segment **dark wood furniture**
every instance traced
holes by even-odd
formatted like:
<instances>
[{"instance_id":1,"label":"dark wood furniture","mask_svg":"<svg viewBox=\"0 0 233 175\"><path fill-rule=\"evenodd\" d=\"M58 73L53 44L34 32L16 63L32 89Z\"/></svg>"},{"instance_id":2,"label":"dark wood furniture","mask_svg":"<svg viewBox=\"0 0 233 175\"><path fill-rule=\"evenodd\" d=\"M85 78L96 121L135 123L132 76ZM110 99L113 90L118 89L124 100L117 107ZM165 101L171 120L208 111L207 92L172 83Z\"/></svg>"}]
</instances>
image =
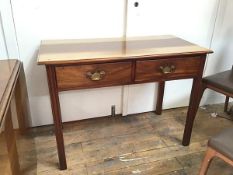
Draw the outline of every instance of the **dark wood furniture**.
<instances>
[{"instance_id":1,"label":"dark wood furniture","mask_svg":"<svg viewBox=\"0 0 233 175\"><path fill-rule=\"evenodd\" d=\"M202 82L202 86L200 90L199 96L198 107L201 100L201 98L203 95L204 91L208 88L212 90L222 94L226 96L224 111L230 114L231 110L228 111L229 98L233 98L233 66L232 69L227 71L222 72L209 76L203 78ZM196 110L197 112L197 109Z\"/></svg>"},{"instance_id":2,"label":"dark wood furniture","mask_svg":"<svg viewBox=\"0 0 233 175\"><path fill-rule=\"evenodd\" d=\"M10 172L7 170L1 169L1 174L6 174L19 175L21 174L20 169L17 150L15 136L12 122L12 118L11 107L12 99L15 98L16 106L17 117L20 131L23 132L27 129L29 116L30 115L28 105L28 98L25 77L23 67L21 62L17 60L0 60L0 134L1 138L4 134L8 153L8 157L10 164ZM0 162L3 164L5 160L1 160ZM0 145L0 146L2 150L2 145Z\"/></svg>"},{"instance_id":3,"label":"dark wood furniture","mask_svg":"<svg viewBox=\"0 0 233 175\"><path fill-rule=\"evenodd\" d=\"M61 91L77 89L95 88L119 85L125 85L149 82L159 82L159 95L157 100L156 113L160 114L162 110L162 105L165 81L172 80L191 78L193 79L193 84L191 96L183 138L183 145L189 145L193 123L195 115L193 115L195 111L197 103L196 99L196 95L200 90L203 70L207 54L213 51L203 48L189 42L173 36L155 36L153 37L140 37L123 39L121 38L105 39L83 40L66 40L42 41L39 51L38 58L38 64L42 64L46 66L50 96L56 136L59 160L60 164L60 169L63 170L67 168L62 129L62 121L58 93Z\"/></svg>"},{"instance_id":4,"label":"dark wood furniture","mask_svg":"<svg viewBox=\"0 0 233 175\"><path fill-rule=\"evenodd\" d=\"M227 129L226 129L222 132L216 136L213 137L209 140L208 145L207 151L205 157L203 161L199 175L206 175L208 168L211 162L214 157L218 157L223 160L227 163L233 166L233 142L232 138L233 132L233 128L229 128Z\"/></svg>"}]
</instances>

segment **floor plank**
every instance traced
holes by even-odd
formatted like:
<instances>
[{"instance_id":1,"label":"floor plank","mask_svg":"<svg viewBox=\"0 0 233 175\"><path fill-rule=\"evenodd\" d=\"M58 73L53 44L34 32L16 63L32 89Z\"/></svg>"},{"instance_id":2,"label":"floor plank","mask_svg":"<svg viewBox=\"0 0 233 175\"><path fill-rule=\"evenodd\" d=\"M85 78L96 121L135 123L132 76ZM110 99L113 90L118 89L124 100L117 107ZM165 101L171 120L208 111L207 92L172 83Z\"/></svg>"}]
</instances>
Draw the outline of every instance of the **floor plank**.
<instances>
[{"instance_id":1,"label":"floor plank","mask_svg":"<svg viewBox=\"0 0 233 175\"><path fill-rule=\"evenodd\" d=\"M181 145L187 108L181 108L163 111L163 115L159 116L151 112L124 117L118 116L114 118L108 117L99 118L64 124L64 134L66 154L67 156L68 170L62 171L58 170L58 161L55 138L54 134L53 127L49 126L34 128L30 136L18 136L17 144L19 152L23 174L48 175L56 174L61 175L118 175L138 174L147 175L197 175L206 149L207 140L212 136L219 132L224 128L233 127L233 122L229 119L232 119L223 112L223 104L219 105L212 105L203 107L199 109L194 125L190 146L186 147ZM220 174L229 175L233 174L233 168L229 166L219 159L215 159L212 163L209 169L208 175L218 175ZM211 113L217 112L222 117L212 117ZM4 156L4 151L0 151L0 158Z\"/></svg>"}]
</instances>

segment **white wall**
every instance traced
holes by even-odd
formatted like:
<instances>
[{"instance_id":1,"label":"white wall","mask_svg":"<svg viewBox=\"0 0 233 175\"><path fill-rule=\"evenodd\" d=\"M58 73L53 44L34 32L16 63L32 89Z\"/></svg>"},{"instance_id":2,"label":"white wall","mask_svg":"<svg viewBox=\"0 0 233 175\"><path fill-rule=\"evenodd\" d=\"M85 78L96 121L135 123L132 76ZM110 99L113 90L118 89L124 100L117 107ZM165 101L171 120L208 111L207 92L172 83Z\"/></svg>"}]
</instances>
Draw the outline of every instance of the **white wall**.
<instances>
[{"instance_id":1,"label":"white wall","mask_svg":"<svg viewBox=\"0 0 233 175\"><path fill-rule=\"evenodd\" d=\"M124 13L124 0L37 0L12 0L13 13L17 36L20 58L24 63L30 100L30 104L32 115L33 126L48 124L52 123L52 118L50 106L45 68L37 65L36 60L37 51L41 40L46 39L90 38L113 37L120 37L123 35ZM129 0L128 11L128 15L127 36L142 35L173 34L201 45L208 47L210 43L219 0L139 0L139 7L134 9L133 5L134 1ZM86 118L109 115L111 105L115 104L117 113L121 113L128 114L153 110L155 105L154 97L156 97L156 83L152 83L144 85L136 85L121 87L115 87L65 92L60 93L63 121L68 121ZM184 81L174 81L167 83L165 94L164 108L187 105L192 81L186 80ZM216 35L214 35L213 49L220 53L225 46L222 43L220 47L214 43L219 41L222 36L218 34L223 22L229 29L230 14L230 7L225 3L233 4L230 0L221 0L225 2L221 4L222 12L219 13L220 18L217 24ZM210 67L217 67L217 61L212 61L210 56L205 74L215 72L219 69L214 70ZM231 63L229 48L225 59L221 69L227 68L227 64ZM212 60L217 60L220 54L216 54Z\"/></svg>"},{"instance_id":2,"label":"white wall","mask_svg":"<svg viewBox=\"0 0 233 175\"><path fill-rule=\"evenodd\" d=\"M134 6L134 0L129 0L127 36L130 36L171 34L180 37L208 48L211 40L218 4L218 0L145 0L139 0L139 5L136 9ZM129 104L129 113L134 113L145 110L148 111L155 109L155 100L157 89L157 84L153 83L145 85L137 85L130 88L130 101L134 102ZM183 106L187 106L189 102L189 97L192 85L192 80L180 80L178 81L172 81L166 82L163 108L165 109Z\"/></svg>"},{"instance_id":3,"label":"white wall","mask_svg":"<svg viewBox=\"0 0 233 175\"><path fill-rule=\"evenodd\" d=\"M34 126L52 123L52 119L47 82L46 74L44 66L38 66L36 62L37 50L42 39L60 39L87 38L110 37L121 37L123 33L123 20L124 0L100 0L96 1L90 0L63 0L59 1L55 0L12 0L15 22L18 39L20 55L24 63L28 87L33 124ZM63 121L68 121L100 116L110 115L110 109L112 104L116 104L116 112L121 114L121 107L122 87L110 87L110 88L75 91L64 92L60 93L60 98Z\"/></svg>"},{"instance_id":4,"label":"white wall","mask_svg":"<svg viewBox=\"0 0 233 175\"><path fill-rule=\"evenodd\" d=\"M211 48L213 49L215 53L209 56L206 68L205 74L206 76L219 72L231 69L231 68L233 64L233 19L232 21L233 13L233 1L231 0L221 0L220 3L217 20ZM225 97L222 95L209 90L205 92L203 100L202 99L202 104L209 104L220 103L224 101Z\"/></svg>"},{"instance_id":5,"label":"white wall","mask_svg":"<svg viewBox=\"0 0 233 175\"><path fill-rule=\"evenodd\" d=\"M17 41L15 33L15 28L12 13L11 7L10 0L0 0L0 59L6 59L10 58L13 59L19 58L17 43Z\"/></svg>"},{"instance_id":6,"label":"white wall","mask_svg":"<svg viewBox=\"0 0 233 175\"><path fill-rule=\"evenodd\" d=\"M7 48L6 47L4 35L2 23L2 20L0 16L0 52L1 50L0 55L0 60L7 59L8 59Z\"/></svg>"}]
</instances>

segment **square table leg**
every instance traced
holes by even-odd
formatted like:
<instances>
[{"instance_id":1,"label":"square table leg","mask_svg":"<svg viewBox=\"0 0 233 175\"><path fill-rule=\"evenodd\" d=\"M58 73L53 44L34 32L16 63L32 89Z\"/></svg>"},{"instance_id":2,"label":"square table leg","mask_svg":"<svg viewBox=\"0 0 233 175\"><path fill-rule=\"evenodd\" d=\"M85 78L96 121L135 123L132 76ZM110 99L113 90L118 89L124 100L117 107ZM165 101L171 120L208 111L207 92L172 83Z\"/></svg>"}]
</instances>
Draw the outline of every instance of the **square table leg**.
<instances>
[{"instance_id":1,"label":"square table leg","mask_svg":"<svg viewBox=\"0 0 233 175\"><path fill-rule=\"evenodd\" d=\"M194 79L193 81L193 85L190 100L190 102L187 115L185 127L182 144L185 146L187 146L189 145L192 131L193 123L199 107L201 99L206 88L205 84L202 83L202 79L198 78L200 79Z\"/></svg>"},{"instance_id":2,"label":"square table leg","mask_svg":"<svg viewBox=\"0 0 233 175\"><path fill-rule=\"evenodd\" d=\"M67 169L66 157L65 154L64 141L62 128L62 124L61 115L59 98L58 93L57 83L56 78L55 67L53 66L46 66L48 82L49 89L50 95L51 105L54 123L56 139L57 144L58 154L59 159L60 169L63 170Z\"/></svg>"},{"instance_id":3,"label":"square table leg","mask_svg":"<svg viewBox=\"0 0 233 175\"><path fill-rule=\"evenodd\" d=\"M199 67L199 71L200 69L198 76L194 77L193 79L193 83L191 92L189 105L187 114L185 126L183 136L182 145L184 146L188 146L190 142L192 131L194 120L196 116L202 96L206 88L204 84L202 82L202 77L204 69L205 62L206 60L206 56L201 57L203 58L201 63Z\"/></svg>"},{"instance_id":4,"label":"square table leg","mask_svg":"<svg viewBox=\"0 0 233 175\"><path fill-rule=\"evenodd\" d=\"M162 111L162 107L164 94L165 82L166 81L162 81L158 83L158 89L157 100L156 109L155 113L158 115L161 115Z\"/></svg>"}]
</instances>

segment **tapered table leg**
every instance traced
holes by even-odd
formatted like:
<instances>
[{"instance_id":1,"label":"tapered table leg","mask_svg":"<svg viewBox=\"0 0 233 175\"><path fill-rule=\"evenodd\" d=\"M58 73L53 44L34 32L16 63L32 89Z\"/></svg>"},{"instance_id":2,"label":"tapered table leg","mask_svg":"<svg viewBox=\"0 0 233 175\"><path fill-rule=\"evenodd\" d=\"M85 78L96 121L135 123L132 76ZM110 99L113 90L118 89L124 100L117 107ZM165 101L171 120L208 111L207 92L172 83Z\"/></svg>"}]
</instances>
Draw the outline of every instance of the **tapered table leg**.
<instances>
[{"instance_id":1,"label":"tapered table leg","mask_svg":"<svg viewBox=\"0 0 233 175\"><path fill-rule=\"evenodd\" d=\"M190 98L189 106L187 114L186 122L184 131L182 144L185 146L187 146L189 145L192 131L193 125L194 120L198 109L201 98L205 89L205 87L202 87L202 80L199 76L199 78L195 78L193 79L193 83L192 90Z\"/></svg>"},{"instance_id":2,"label":"tapered table leg","mask_svg":"<svg viewBox=\"0 0 233 175\"><path fill-rule=\"evenodd\" d=\"M157 100L156 109L155 113L159 115L161 115L162 111L162 107L164 94L165 82L166 81L161 81L163 82L159 82L158 85L158 89Z\"/></svg>"},{"instance_id":3,"label":"tapered table leg","mask_svg":"<svg viewBox=\"0 0 233 175\"><path fill-rule=\"evenodd\" d=\"M49 90L50 94L51 105L53 116L55 131L57 145L59 161L60 165L60 169L63 170L67 169L66 157L65 154L64 141L62 129L62 122L61 117L60 104L59 100L57 84L56 79L56 75L54 66L46 66L48 81Z\"/></svg>"}]
</instances>

